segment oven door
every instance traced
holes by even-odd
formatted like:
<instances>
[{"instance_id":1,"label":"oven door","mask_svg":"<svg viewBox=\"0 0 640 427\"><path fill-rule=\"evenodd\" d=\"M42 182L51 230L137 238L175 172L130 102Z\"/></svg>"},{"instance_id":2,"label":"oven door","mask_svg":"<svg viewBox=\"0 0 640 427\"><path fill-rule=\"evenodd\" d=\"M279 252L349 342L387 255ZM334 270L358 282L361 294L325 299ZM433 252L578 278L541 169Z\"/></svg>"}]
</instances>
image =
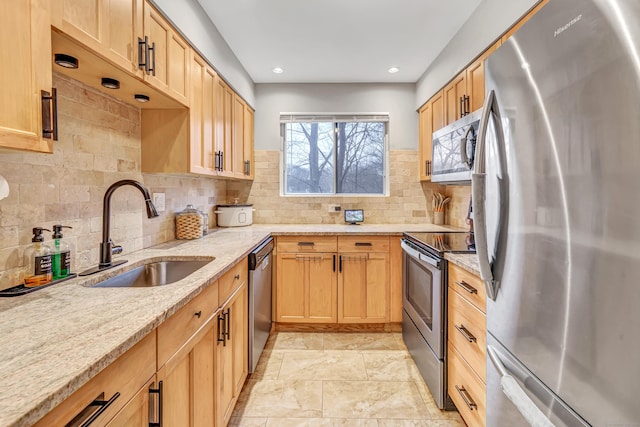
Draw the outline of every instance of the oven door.
<instances>
[{"instance_id":1,"label":"oven door","mask_svg":"<svg viewBox=\"0 0 640 427\"><path fill-rule=\"evenodd\" d=\"M440 359L444 359L444 325L443 274L442 268L444 263L436 257L418 250L403 240L401 244L403 251L403 309L411 319L418 329L435 355Z\"/></svg>"}]
</instances>

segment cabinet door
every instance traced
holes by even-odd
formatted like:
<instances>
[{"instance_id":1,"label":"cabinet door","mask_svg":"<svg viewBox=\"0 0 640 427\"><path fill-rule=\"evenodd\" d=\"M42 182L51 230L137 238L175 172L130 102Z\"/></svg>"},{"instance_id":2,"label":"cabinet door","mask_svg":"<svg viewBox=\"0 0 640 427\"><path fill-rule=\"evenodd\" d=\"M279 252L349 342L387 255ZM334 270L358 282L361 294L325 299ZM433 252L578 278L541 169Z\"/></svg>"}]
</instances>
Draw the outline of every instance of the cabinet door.
<instances>
[{"instance_id":1,"label":"cabinet door","mask_svg":"<svg viewBox=\"0 0 640 427\"><path fill-rule=\"evenodd\" d=\"M306 271L304 258L293 253L278 253L277 258L276 303L276 317L278 322L304 322L306 317L305 313L306 287Z\"/></svg>"},{"instance_id":2,"label":"cabinet door","mask_svg":"<svg viewBox=\"0 0 640 427\"><path fill-rule=\"evenodd\" d=\"M340 272L338 280L338 323L384 323L388 321L389 277L388 262L389 264L389 253L346 253L340 255Z\"/></svg>"},{"instance_id":3,"label":"cabinet door","mask_svg":"<svg viewBox=\"0 0 640 427\"><path fill-rule=\"evenodd\" d=\"M191 89L189 114L190 118L190 172L208 175L215 175L213 132L214 108L214 85L216 74L200 56L193 52L190 69L191 73L190 82Z\"/></svg>"},{"instance_id":4,"label":"cabinet door","mask_svg":"<svg viewBox=\"0 0 640 427\"><path fill-rule=\"evenodd\" d=\"M217 339L216 350L216 384L215 388L216 392L215 400L216 426L224 426L228 424L233 410L234 385L233 380L233 348L231 343L225 341L224 335L226 330L224 319L224 315L221 315L220 320L217 324L217 330L216 335ZM226 307L222 310L225 311Z\"/></svg>"},{"instance_id":5,"label":"cabinet door","mask_svg":"<svg viewBox=\"0 0 640 427\"><path fill-rule=\"evenodd\" d=\"M307 309L306 318L306 322L315 323L335 323L337 320L337 281L336 270L337 256L334 254L324 254L307 255L308 259L306 262L307 268L307 294L305 302Z\"/></svg>"},{"instance_id":6,"label":"cabinet door","mask_svg":"<svg viewBox=\"0 0 640 427\"><path fill-rule=\"evenodd\" d=\"M246 104L244 118L244 142L243 146L244 154L244 162L246 165L245 178L250 179L254 179L254 110Z\"/></svg>"},{"instance_id":7,"label":"cabinet door","mask_svg":"<svg viewBox=\"0 0 640 427\"><path fill-rule=\"evenodd\" d=\"M232 135L233 139L232 148L232 171L235 178L244 178L244 126L245 104L243 100L236 94L234 94L233 101L233 130Z\"/></svg>"},{"instance_id":8,"label":"cabinet door","mask_svg":"<svg viewBox=\"0 0 640 427\"><path fill-rule=\"evenodd\" d=\"M188 88L189 46L171 26L160 13L155 10L149 3L145 1L144 10L144 35L148 37L148 42L154 48L148 59L154 72L149 74L144 74L145 80L178 101L188 106Z\"/></svg>"},{"instance_id":9,"label":"cabinet door","mask_svg":"<svg viewBox=\"0 0 640 427\"><path fill-rule=\"evenodd\" d=\"M137 39L142 33L142 0L53 0L52 5L52 25L71 37L130 73L142 77L142 72L138 66L138 44Z\"/></svg>"},{"instance_id":10,"label":"cabinet door","mask_svg":"<svg viewBox=\"0 0 640 427\"><path fill-rule=\"evenodd\" d=\"M467 91L466 84L466 71L464 71L455 78L444 88L445 102L445 126L455 121L461 117L464 110L461 105L461 98L466 95Z\"/></svg>"},{"instance_id":11,"label":"cabinet door","mask_svg":"<svg viewBox=\"0 0 640 427\"><path fill-rule=\"evenodd\" d=\"M222 155L220 169L217 174L221 176L233 177L233 166L232 162L233 144L233 131L232 124L233 100L234 94L227 84L218 76L215 82L215 114L214 125L215 131L214 138L216 151Z\"/></svg>"},{"instance_id":12,"label":"cabinet door","mask_svg":"<svg viewBox=\"0 0 640 427\"><path fill-rule=\"evenodd\" d=\"M52 136L43 137L43 103L49 103L42 100L41 91L52 92L50 9L48 0L33 0L29 1L3 1L3 11L0 15L0 38L3 42L0 47L0 67L2 71L0 81L0 147L50 153L53 151ZM45 115L45 121L50 125L50 116Z\"/></svg>"},{"instance_id":13,"label":"cabinet door","mask_svg":"<svg viewBox=\"0 0 640 427\"><path fill-rule=\"evenodd\" d=\"M232 349L234 395L235 399L239 395L248 373L248 286L245 282L230 304L230 341Z\"/></svg>"},{"instance_id":14,"label":"cabinet door","mask_svg":"<svg viewBox=\"0 0 640 427\"><path fill-rule=\"evenodd\" d=\"M485 97L485 85L484 62L499 46L501 42L497 42L489 48L467 68L467 93L470 98L470 112L472 112L482 108Z\"/></svg>"},{"instance_id":15,"label":"cabinet door","mask_svg":"<svg viewBox=\"0 0 640 427\"><path fill-rule=\"evenodd\" d=\"M162 417L163 425L170 426L210 426L214 424L214 397L215 384L214 380L215 344L215 337L217 318L217 313L191 337L179 351L174 354L158 372L158 382L162 384Z\"/></svg>"},{"instance_id":16,"label":"cabinet door","mask_svg":"<svg viewBox=\"0 0 640 427\"><path fill-rule=\"evenodd\" d=\"M444 120L444 91L440 91L431 98L419 111L419 149L420 153L419 160L420 181L431 181L432 144L432 133L441 128L445 125Z\"/></svg>"},{"instance_id":17,"label":"cabinet door","mask_svg":"<svg viewBox=\"0 0 640 427\"><path fill-rule=\"evenodd\" d=\"M334 323L337 319L337 298L336 255L323 253L280 253L277 257L277 321L282 322L313 323Z\"/></svg>"}]
</instances>

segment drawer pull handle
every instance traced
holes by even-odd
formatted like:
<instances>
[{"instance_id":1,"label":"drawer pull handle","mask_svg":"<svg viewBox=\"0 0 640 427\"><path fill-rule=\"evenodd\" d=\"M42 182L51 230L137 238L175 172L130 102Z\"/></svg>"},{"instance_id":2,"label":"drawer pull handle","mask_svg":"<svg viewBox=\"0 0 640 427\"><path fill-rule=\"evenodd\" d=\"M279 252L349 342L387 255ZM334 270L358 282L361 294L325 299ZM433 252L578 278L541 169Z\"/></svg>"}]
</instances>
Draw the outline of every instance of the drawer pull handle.
<instances>
[{"instance_id":1,"label":"drawer pull handle","mask_svg":"<svg viewBox=\"0 0 640 427\"><path fill-rule=\"evenodd\" d=\"M464 336L467 341L471 342L475 342L477 341L476 337L472 334L462 325L459 326L454 324L455 328Z\"/></svg>"},{"instance_id":2,"label":"drawer pull handle","mask_svg":"<svg viewBox=\"0 0 640 427\"><path fill-rule=\"evenodd\" d=\"M471 411L475 409L477 410L477 405L473 400L467 391L464 387L460 387L456 384L455 387L458 392L461 396L465 403Z\"/></svg>"},{"instance_id":3,"label":"drawer pull handle","mask_svg":"<svg viewBox=\"0 0 640 427\"><path fill-rule=\"evenodd\" d=\"M202 311L200 310L196 312L195 311L194 316L197 316L195 317L200 318L202 314Z\"/></svg>"},{"instance_id":4,"label":"drawer pull handle","mask_svg":"<svg viewBox=\"0 0 640 427\"><path fill-rule=\"evenodd\" d=\"M230 328L231 318L230 307L229 307L224 314L225 318L225 331L224 333L225 337L225 341L227 340L231 341L230 334Z\"/></svg>"},{"instance_id":5,"label":"drawer pull handle","mask_svg":"<svg viewBox=\"0 0 640 427\"><path fill-rule=\"evenodd\" d=\"M455 284L456 284L462 288L467 292L472 294L476 294L478 293L477 289L464 281L456 281Z\"/></svg>"},{"instance_id":6,"label":"drawer pull handle","mask_svg":"<svg viewBox=\"0 0 640 427\"><path fill-rule=\"evenodd\" d=\"M236 274L234 277L235 280L239 280L240 278L240 274Z\"/></svg>"},{"instance_id":7,"label":"drawer pull handle","mask_svg":"<svg viewBox=\"0 0 640 427\"><path fill-rule=\"evenodd\" d=\"M301 241L296 244L299 246L314 246L315 244L315 242L313 242Z\"/></svg>"},{"instance_id":8,"label":"drawer pull handle","mask_svg":"<svg viewBox=\"0 0 640 427\"><path fill-rule=\"evenodd\" d=\"M217 320L218 322L218 331L217 341L223 343L223 346L226 346L225 325L226 317L224 313L224 312L219 315Z\"/></svg>"},{"instance_id":9,"label":"drawer pull handle","mask_svg":"<svg viewBox=\"0 0 640 427\"><path fill-rule=\"evenodd\" d=\"M107 401L100 399L100 397L104 396L104 392L100 395L90 403L86 406L85 410L90 407L99 407L99 409L92 414L86 421L81 424L81 427L88 427L107 410L120 395L121 393L117 392ZM83 410L78 416L67 425L78 425L79 420L75 419L82 417L85 411Z\"/></svg>"},{"instance_id":10,"label":"drawer pull handle","mask_svg":"<svg viewBox=\"0 0 640 427\"><path fill-rule=\"evenodd\" d=\"M356 241L355 246L359 247L358 246L370 247L373 246L372 243L368 242L357 242Z\"/></svg>"}]
</instances>

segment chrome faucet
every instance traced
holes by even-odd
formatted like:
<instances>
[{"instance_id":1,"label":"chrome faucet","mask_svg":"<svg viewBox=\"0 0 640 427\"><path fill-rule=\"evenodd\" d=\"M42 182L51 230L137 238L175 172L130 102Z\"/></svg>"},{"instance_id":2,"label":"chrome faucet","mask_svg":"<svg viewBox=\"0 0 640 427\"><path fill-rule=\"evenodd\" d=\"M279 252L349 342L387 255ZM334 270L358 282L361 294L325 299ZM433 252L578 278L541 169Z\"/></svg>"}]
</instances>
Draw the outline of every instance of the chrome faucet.
<instances>
[{"instance_id":1,"label":"chrome faucet","mask_svg":"<svg viewBox=\"0 0 640 427\"><path fill-rule=\"evenodd\" d=\"M120 187L126 185L130 185L140 190L144 197L146 205L147 217L151 218L159 216L159 215L152 201L148 189L139 182L134 180L122 180L114 183L106 190L103 201L102 241L100 245L100 260L98 266L84 271L79 274L82 276L88 275L123 264L128 261L124 260L112 261L112 255L122 253L122 247L114 244L110 236L110 203L111 197L115 190Z\"/></svg>"}]
</instances>

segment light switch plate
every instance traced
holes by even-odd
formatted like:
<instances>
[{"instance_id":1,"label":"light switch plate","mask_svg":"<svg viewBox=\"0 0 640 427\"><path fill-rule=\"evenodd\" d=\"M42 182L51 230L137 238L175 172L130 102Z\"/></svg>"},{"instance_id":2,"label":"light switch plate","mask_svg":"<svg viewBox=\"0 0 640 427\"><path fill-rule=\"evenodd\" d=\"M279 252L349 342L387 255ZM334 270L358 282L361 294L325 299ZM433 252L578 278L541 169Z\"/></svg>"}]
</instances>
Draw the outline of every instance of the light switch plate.
<instances>
[{"instance_id":1,"label":"light switch plate","mask_svg":"<svg viewBox=\"0 0 640 427\"><path fill-rule=\"evenodd\" d=\"M158 212L164 212L165 210L165 193L153 193L152 198L153 198L153 202Z\"/></svg>"}]
</instances>

